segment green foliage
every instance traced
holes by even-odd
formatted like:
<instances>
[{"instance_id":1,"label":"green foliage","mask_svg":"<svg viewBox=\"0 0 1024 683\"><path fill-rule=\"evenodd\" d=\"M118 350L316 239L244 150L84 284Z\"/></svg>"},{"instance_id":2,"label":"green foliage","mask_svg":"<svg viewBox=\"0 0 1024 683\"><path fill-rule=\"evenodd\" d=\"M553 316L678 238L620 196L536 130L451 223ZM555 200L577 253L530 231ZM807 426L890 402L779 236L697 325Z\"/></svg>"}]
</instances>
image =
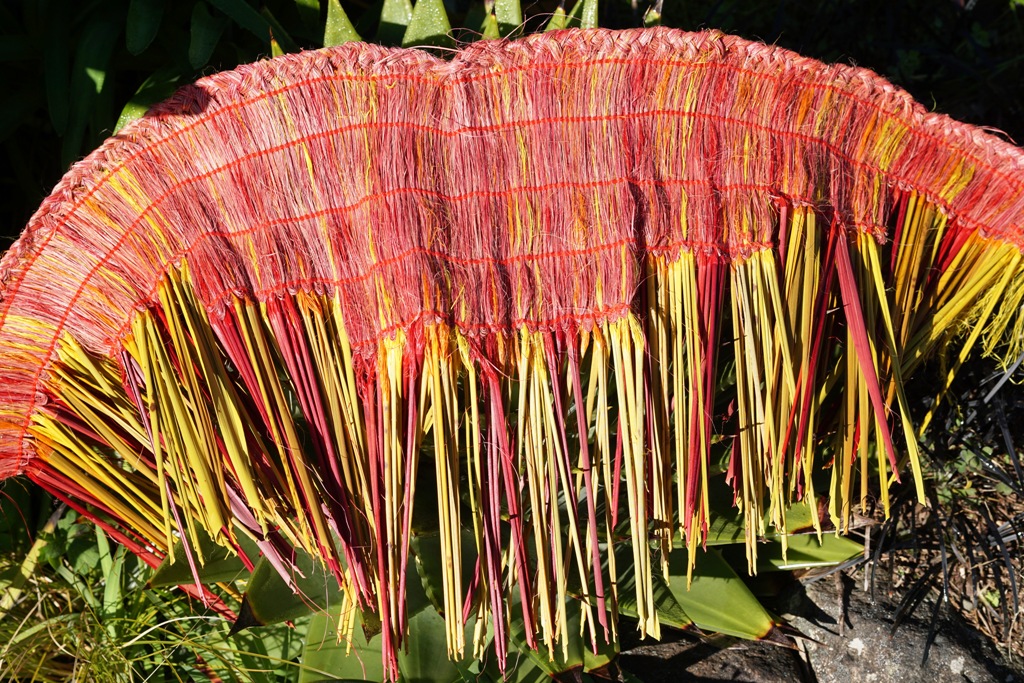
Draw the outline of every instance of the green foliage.
<instances>
[{"instance_id":1,"label":"green foliage","mask_svg":"<svg viewBox=\"0 0 1024 683\"><path fill-rule=\"evenodd\" d=\"M174 589L146 586L152 570L92 524L83 523L77 512L60 506L38 526L15 525L8 538L14 551L0 552L0 680L57 681L75 680L104 681L146 680L151 681L211 680L276 682L295 679L307 620L297 622L295 629L284 624L246 633L230 634L230 623ZM22 482L15 480L3 486L10 505L19 508L3 520L22 519L22 513L38 506L39 501L27 500L20 492ZM27 557L39 560L26 575L24 547L35 537Z\"/></svg>"}]
</instances>

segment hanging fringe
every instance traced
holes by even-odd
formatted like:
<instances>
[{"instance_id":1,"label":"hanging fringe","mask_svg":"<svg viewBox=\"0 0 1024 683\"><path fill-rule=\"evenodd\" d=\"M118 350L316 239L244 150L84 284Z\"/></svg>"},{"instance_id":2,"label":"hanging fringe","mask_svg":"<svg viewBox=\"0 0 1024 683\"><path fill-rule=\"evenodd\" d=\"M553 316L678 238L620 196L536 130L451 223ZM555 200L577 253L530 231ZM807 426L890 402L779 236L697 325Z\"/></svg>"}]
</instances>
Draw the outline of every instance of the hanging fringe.
<instances>
[{"instance_id":1,"label":"hanging fringe","mask_svg":"<svg viewBox=\"0 0 1024 683\"><path fill-rule=\"evenodd\" d=\"M727 473L746 523L750 564L768 524L785 533L785 507L828 491L830 521L844 530L854 507L908 469L921 492L923 482L905 380L931 356L948 354L950 378L973 348L1011 360L1023 351L1024 158L1019 151L974 128L926 112L902 92L865 70L826 65L726 35L654 30L559 32L514 42L478 42L446 63L425 53L358 45L288 56L209 77L179 92L71 170L0 264L0 476L22 473L90 511L136 552L157 559L202 531L241 554L239 535L250 536L285 574L293 547L314 555L335 575L348 600L380 613L389 675L408 622L404 607L409 541L423 513L440 535L449 654L462 654L468 617L491 623L502 662L513 608L522 614L530 646L565 654L569 598L576 597L590 643L615 639L619 571L612 548L630 542L641 633L659 635L652 585L676 542L696 553L711 522L708 481L728 455ZM436 489L436 511L422 510L423 488Z\"/></svg>"}]
</instances>

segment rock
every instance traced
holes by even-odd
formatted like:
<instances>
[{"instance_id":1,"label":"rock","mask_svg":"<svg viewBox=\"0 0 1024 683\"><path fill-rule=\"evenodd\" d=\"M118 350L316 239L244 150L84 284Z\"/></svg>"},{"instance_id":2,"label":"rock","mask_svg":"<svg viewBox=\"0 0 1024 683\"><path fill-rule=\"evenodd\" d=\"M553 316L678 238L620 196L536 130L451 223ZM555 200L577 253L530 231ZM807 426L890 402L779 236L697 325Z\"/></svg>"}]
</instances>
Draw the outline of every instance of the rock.
<instances>
[{"instance_id":1,"label":"rock","mask_svg":"<svg viewBox=\"0 0 1024 683\"><path fill-rule=\"evenodd\" d=\"M927 661L923 661L936 592L890 635L899 603L890 599L884 587L875 594L876 599L848 578L830 578L807 584L789 597L791 624L811 639L804 644L818 683L925 681L929 683L962 683L966 681L1008 683L1024 680L1024 676L1008 667L1000 654L989 641L975 631L946 605L939 610L935 640L928 652ZM839 622L843 610L846 614L845 625Z\"/></svg>"},{"instance_id":2,"label":"rock","mask_svg":"<svg viewBox=\"0 0 1024 683\"><path fill-rule=\"evenodd\" d=\"M674 635L674 640L663 642L624 643L619 665L645 683L741 681L751 683L797 682L838 683L860 682L937 683L1024 683L1024 674L1009 667L996 648L949 609L940 609L936 638L923 665L922 661L933 604L926 600L911 618L902 623L894 636L889 636L899 603L890 599L885 590L877 591L875 601L849 578L828 578L804 585L795 581L779 595L771 606L805 637L792 649L761 642L750 642L720 637L701 640L685 634ZM844 611L846 619L841 626L839 617Z\"/></svg>"}]
</instances>

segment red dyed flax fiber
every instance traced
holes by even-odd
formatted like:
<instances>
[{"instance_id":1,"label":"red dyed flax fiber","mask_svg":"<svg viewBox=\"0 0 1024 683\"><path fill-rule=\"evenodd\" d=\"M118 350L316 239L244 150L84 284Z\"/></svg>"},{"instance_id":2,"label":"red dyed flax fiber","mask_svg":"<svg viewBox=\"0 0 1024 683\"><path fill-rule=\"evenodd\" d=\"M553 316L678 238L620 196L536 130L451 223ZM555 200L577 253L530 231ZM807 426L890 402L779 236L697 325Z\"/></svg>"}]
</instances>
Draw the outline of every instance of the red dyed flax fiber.
<instances>
[{"instance_id":1,"label":"red dyed flax fiber","mask_svg":"<svg viewBox=\"0 0 1024 683\"><path fill-rule=\"evenodd\" d=\"M730 476L754 540L767 513L782 526L781 506L810 494L822 444L833 448L832 514L839 525L850 514L852 468L867 467L870 434L877 436L880 480L908 463L918 476L913 430L903 409L903 376L960 334L964 356L980 338L987 350L1011 357L1021 350L1024 157L1018 149L974 128L928 112L876 75L720 34L652 31L578 31L471 45L446 61L425 53L358 44L282 57L202 79L133 123L68 172L0 264L0 477L23 473L115 527L136 552L164 557L174 539L202 529L231 548L244 533L282 567L294 546L323 560L354 599L377 606L394 647L404 630L404 572L420 450L430 448L445 554L463 553L458 528L470 526L480 560L468 578L455 561L445 577L451 649L461 650L461 622L477 604L492 620L501 653L509 600L521 601L533 644L558 642L567 572L590 585L589 627L614 608L613 571L600 569L605 535L622 523L633 544L641 627L657 633L649 577L677 533L693 548L707 528L709 460L714 444L732 438ZM713 429L719 366L736 362L731 435ZM459 509L460 466L468 471L470 515ZM842 375L840 394L820 395L834 373ZM582 504L560 509L558 491Z\"/></svg>"}]
</instances>

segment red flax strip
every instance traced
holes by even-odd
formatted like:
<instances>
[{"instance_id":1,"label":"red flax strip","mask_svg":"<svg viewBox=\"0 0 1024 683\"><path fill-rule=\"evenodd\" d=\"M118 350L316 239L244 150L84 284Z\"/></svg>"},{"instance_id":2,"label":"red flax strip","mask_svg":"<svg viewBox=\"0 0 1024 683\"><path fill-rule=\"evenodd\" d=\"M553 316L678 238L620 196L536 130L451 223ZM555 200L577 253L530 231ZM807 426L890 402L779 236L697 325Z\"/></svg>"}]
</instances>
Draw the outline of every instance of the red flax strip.
<instances>
[{"instance_id":1,"label":"red flax strip","mask_svg":"<svg viewBox=\"0 0 1024 683\"><path fill-rule=\"evenodd\" d=\"M489 618L502 656L516 602L532 647L564 643L566 600L580 602L592 642L614 639L617 590L614 544L633 539L641 629L658 633L648 577L659 560L645 545L667 549L666 525L695 552L708 527L713 448L732 448L731 476L754 539L765 510L790 504L808 491L840 419L869 420L894 469L902 422L886 399L902 395L901 376L967 326L984 331L986 350L1015 358L1024 342L1020 305L1024 295L1024 153L982 131L930 113L876 75L724 35L655 30L577 31L471 45L446 61L422 52L355 45L282 57L202 79L129 126L68 172L0 263L0 478L24 473L93 516L152 564L199 527L235 549L237 533L249 535L284 575L296 547L322 560L356 604L381 611L389 676L408 623L403 609L408 563L420 466L435 469L444 544L476 568L464 578L457 558L443 558L450 651L460 652L465 617ZM841 387L862 385L870 399L850 403L867 414L839 417ZM755 434L715 434L732 406ZM472 511L459 506L459 470L470 473ZM747 385L720 385L721 370L735 363ZM891 319L898 348L870 344ZM721 330L750 328L755 336L725 345ZM745 327L730 319L735 310L771 318ZM475 548L462 547L459 524L474 529ZM892 258L878 259L864 234L890 249ZM842 348L830 330L847 329L853 348ZM925 302L932 313L904 310L907 301ZM774 267L751 256L775 249ZM771 406L759 424L754 405ZM774 482L751 482L763 470Z\"/></svg>"}]
</instances>

